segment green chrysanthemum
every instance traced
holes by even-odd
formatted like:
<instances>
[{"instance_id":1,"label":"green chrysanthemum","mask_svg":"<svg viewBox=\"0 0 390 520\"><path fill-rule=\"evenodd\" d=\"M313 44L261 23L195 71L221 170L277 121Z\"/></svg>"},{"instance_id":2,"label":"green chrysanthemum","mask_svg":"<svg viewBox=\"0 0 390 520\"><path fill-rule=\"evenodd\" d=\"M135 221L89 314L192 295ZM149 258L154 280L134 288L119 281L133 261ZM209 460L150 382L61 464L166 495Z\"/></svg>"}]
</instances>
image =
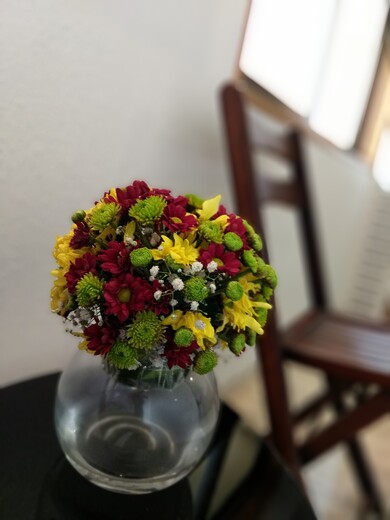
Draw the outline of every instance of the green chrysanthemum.
<instances>
[{"instance_id":1,"label":"green chrysanthemum","mask_svg":"<svg viewBox=\"0 0 390 520\"><path fill-rule=\"evenodd\" d=\"M135 320L127 329L127 336L129 345L137 349L147 350L160 343L164 338L164 334L165 328L157 316L151 311L137 312Z\"/></svg>"},{"instance_id":2,"label":"green chrysanthemum","mask_svg":"<svg viewBox=\"0 0 390 520\"><path fill-rule=\"evenodd\" d=\"M129 346L127 342L119 340L115 342L110 350L108 357L110 363L114 365L120 369L126 369L135 368L137 365L137 350Z\"/></svg>"},{"instance_id":3,"label":"green chrysanthemum","mask_svg":"<svg viewBox=\"0 0 390 520\"><path fill-rule=\"evenodd\" d=\"M249 243L255 250L255 251L259 251L261 250L263 245L262 242L261 238L256 232L252 226L244 219L243 218L243 222L248 235L248 239Z\"/></svg>"},{"instance_id":4,"label":"green chrysanthemum","mask_svg":"<svg viewBox=\"0 0 390 520\"><path fill-rule=\"evenodd\" d=\"M229 343L229 347L230 351L234 353L237 356L239 356L244 348L245 348L245 335L243 334L238 334L233 337L233 338Z\"/></svg>"},{"instance_id":5,"label":"green chrysanthemum","mask_svg":"<svg viewBox=\"0 0 390 520\"><path fill-rule=\"evenodd\" d=\"M225 293L227 297L234 301L236 301L240 300L243 295L244 291L243 287L242 286L239 282L235 281L230 281L227 285Z\"/></svg>"},{"instance_id":6,"label":"green chrysanthemum","mask_svg":"<svg viewBox=\"0 0 390 520\"><path fill-rule=\"evenodd\" d=\"M209 290L204 279L198 277L194 277L187 280L184 285L184 292L185 298L189 301L193 301L200 302L204 300L209 294Z\"/></svg>"},{"instance_id":7,"label":"green chrysanthemum","mask_svg":"<svg viewBox=\"0 0 390 520\"><path fill-rule=\"evenodd\" d=\"M100 298L103 292L103 287L104 283L96 276L91 273L87 273L79 281L76 286L76 297L78 304L82 307L86 307L91 305L97 302Z\"/></svg>"},{"instance_id":8,"label":"green chrysanthemum","mask_svg":"<svg viewBox=\"0 0 390 520\"><path fill-rule=\"evenodd\" d=\"M83 221L85 219L86 213L84 210L78 210L72 215L71 220L75 223Z\"/></svg>"},{"instance_id":9,"label":"green chrysanthemum","mask_svg":"<svg viewBox=\"0 0 390 520\"><path fill-rule=\"evenodd\" d=\"M109 203L107 204L98 204L92 211L91 215L89 216L88 223L91 229L101 232L105 230L108 226L116 227L118 223L119 219L119 214L121 209L119 205L115 203Z\"/></svg>"},{"instance_id":10,"label":"green chrysanthemum","mask_svg":"<svg viewBox=\"0 0 390 520\"><path fill-rule=\"evenodd\" d=\"M148 248L144 247L143 248L139 248L134 250L130 253L130 260L133 266L136 267L143 268L141 267L146 267L152 262L153 258L151 251Z\"/></svg>"},{"instance_id":11,"label":"green chrysanthemum","mask_svg":"<svg viewBox=\"0 0 390 520\"><path fill-rule=\"evenodd\" d=\"M177 346L183 347L187 347L194 341L195 337L191 330L185 327L181 327L181 328L177 330L174 336L174 341Z\"/></svg>"},{"instance_id":12,"label":"green chrysanthemum","mask_svg":"<svg viewBox=\"0 0 390 520\"><path fill-rule=\"evenodd\" d=\"M242 239L235 233L233 232L229 232L224 235L224 244L227 249L231 251L238 251L243 248L243 243Z\"/></svg>"},{"instance_id":13,"label":"green chrysanthemum","mask_svg":"<svg viewBox=\"0 0 390 520\"><path fill-rule=\"evenodd\" d=\"M211 350L206 350L198 353L195 357L194 361L193 368L195 372L202 375L207 373L214 369L218 362L217 354Z\"/></svg>"},{"instance_id":14,"label":"green chrysanthemum","mask_svg":"<svg viewBox=\"0 0 390 520\"><path fill-rule=\"evenodd\" d=\"M206 221L201 224L198 229L200 236L209 242L213 242L219 244L223 244L223 232L221 226L215 222L211 221Z\"/></svg>"},{"instance_id":15,"label":"green chrysanthemum","mask_svg":"<svg viewBox=\"0 0 390 520\"><path fill-rule=\"evenodd\" d=\"M167 204L166 200L161 196L155 195L157 196L151 196L145 199L137 201L129 210L129 216L135 219L143 226L150 226L162 216L164 209Z\"/></svg>"}]
</instances>

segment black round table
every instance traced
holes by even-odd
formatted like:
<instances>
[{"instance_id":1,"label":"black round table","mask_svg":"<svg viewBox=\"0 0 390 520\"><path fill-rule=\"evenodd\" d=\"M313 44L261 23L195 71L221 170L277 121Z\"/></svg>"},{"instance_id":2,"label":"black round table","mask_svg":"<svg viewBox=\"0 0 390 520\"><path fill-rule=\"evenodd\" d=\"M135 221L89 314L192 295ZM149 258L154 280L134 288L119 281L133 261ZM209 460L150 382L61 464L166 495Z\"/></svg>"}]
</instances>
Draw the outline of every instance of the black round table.
<instances>
[{"instance_id":1,"label":"black round table","mask_svg":"<svg viewBox=\"0 0 390 520\"><path fill-rule=\"evenodd\" d=\"M202 470L195 484L186 479L160 492L146 495L124 495L106 491L92 484L78 474L63 456L54 432L53 415L55 389L59 374L52 374L29 380L0 389L0 519L5 520L131 520L206 520L198 503L202 496ZM252 487L251 499L240 499L239 494L228 496L219 511L214 512L210 518L216 519L241 519L254 518L266 520L316 520L313 510L297 483L265 442L261 442L253 471L260 474L258 479L249 474L248 479L240 484L247 491Z\"/></svg>"}]
</instances>

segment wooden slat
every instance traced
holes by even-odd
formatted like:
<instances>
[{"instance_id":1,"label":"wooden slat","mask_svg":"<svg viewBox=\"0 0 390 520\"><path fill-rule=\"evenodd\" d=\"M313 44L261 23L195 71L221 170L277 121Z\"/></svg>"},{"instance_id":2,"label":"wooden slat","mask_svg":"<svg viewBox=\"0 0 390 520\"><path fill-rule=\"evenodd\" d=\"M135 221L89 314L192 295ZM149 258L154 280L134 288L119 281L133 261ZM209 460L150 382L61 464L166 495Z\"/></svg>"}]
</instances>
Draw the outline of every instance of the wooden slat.
<instances>
[{"instance_id":1,"label":"wooden slat","mask_svg":"<svg viewBox=\"0 0 390 520\"><path fill-rule=\"evenodd\" d=\"M289 204L296 205L301 203L302 196L295 182L272 181L264 177L257 179L257 189L258 199L261 201L270 201L279 202L285 204Z\"/></svg>"},{"instance_id":2,"label":"wooden slat","mask_svg":"<svg viewBox=\"0 0 390 520\"><path fill-rule=\"evenodd\" d=\"M284 350L287 357L314 365L319 368L332 368L332 373L371 382L380 383L390 388L390 328L384 328L365 327L350 321L337 319L323 313L311 315L294 326L286 334L284 338Z\"/></svg>"},{"instance_id":3,"label":"wooden slat","mask_svg":"<svg viewBox=\"0 0 390 520\"><path fill-rule=\"evenodd\" d=\"M355 433L380 417L390 409L390 392L381 392L363 403L352 411L340 417L337 421L326 428L320 433L307 441L298 449L302 462L306 463L320 455L339 442L347 440L354 437Z\"/></svg>"}]
</instances>

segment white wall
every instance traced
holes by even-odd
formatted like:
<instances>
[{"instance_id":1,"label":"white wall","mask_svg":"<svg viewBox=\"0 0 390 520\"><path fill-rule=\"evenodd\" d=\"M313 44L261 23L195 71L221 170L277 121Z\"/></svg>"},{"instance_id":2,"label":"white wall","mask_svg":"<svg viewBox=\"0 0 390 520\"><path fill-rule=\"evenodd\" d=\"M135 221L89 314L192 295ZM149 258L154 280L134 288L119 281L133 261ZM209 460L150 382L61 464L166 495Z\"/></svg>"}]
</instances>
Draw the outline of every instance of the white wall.
<instances>
[{"instance_id":1,"label":"white wall","mask_svg":"<svg viewBox=\"0 0 390 520\"><path fill-rule=\"evenodd\" d=\"M176 194L191 192L207 197L222 192L227 206L232 209L224 156L217 91L223 81L231 75L236 57L246 0L132 0L71 0L54 2L50 0L1 0L0 5L0 220L0 331L0 385L63 367L76 348L75 339L64 332L61 319L49 312L50 270L55 267L51 254L56 234L65 234L70 227L70 216L76 209L89 207L108 187L125 185L136 179L144 179L155 186L172 188ZM347 265L348 246L341 234L352 225L361 207L368 176L347 158L311 145L308 151L313 171L313 187L319 198L320 221L325 243L329 248L326 262L336 288L348 278L340 265ZM275 220L276 232L284 239L289 253L277 265L281 281L279 298L286 316L293 314L304 299L296 286L286 229ZM347 192L350 200L347 206L343 203Z\"/></svg>"},{"instance_id":2,"label":"white wall","mask_svg":"<svg viewBox=\"0 0 390 520\"><path fill-rule=\"evenodd\" d=\"M56 235L66 233L70 225L70 216L75 209L89 207L108 187L126 185L136 179L144 179L154 186L172 188L176 194L191 192L204 196L222 193L228 205L229 201L218 116L217 88L232 72L246 1L228 0L132 0L71 0L54 2L50 0L3 0L0 4L0 129L1 214L0 323L1 329L0 360L0 384L62 367L75 348L74 338L65 334L61 320L49 312L50 271L54 266L51 253Z\"/></svg>"}]
</instances>

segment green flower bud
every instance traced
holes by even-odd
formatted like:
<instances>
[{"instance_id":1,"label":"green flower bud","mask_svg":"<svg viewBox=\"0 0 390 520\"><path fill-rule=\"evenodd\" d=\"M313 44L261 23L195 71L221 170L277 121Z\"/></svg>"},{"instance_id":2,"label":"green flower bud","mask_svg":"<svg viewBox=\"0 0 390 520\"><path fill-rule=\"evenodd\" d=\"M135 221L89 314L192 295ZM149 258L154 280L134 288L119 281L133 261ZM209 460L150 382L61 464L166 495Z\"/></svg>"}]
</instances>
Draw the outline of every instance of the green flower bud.
<instances>
[{"instance_id":1,"label":"green flower bud","mask_svg":"<svg viewBox=\"0 0 390 520\"><path fill-rule=\"evenodd\" d=\"M86 212L83 210L78 210L73 214L71 218L74 223L80 222L84 220L86 215Z\"/></svg>"},{"instance_id":2,"label":"green flower bud","mask_svg":"<svg viewBox=\"0 0 390 520\"><path fill-rule=\"evenodd\" d=\"M152 226L154 222L160 219L163 213L164 209L167 204L166 200L160 195L154 195L156 196L151 196L145 199L139 200L130 208L128 213L130 217L134 218L143 226Z\"/></svg>"},{"instance_id":3,"label":"green flower bud","mask_svg":"<svg viewBox=\"0 0 390 520\"><path fill-rule=\"evenodd\" d=\"M88 223L91 229L100 232L104 231L107 227L111 226L116 228L118 223L119 218L119 214L121 209L119 205L115 203L104 204L98 205L93 209L91 215L89 216Z\"/></svg>"},{"instance_id":4,"label":"green flower bud","mask_svg":"<svg viewBox=\"0 0 390 520\"><path fill-rule=\"evenodd\" d=\"M188 204L196 209L201 209L204 201L204 199L192 194L187 194L186 196L188 199Z\"/></svg>"},{"instance_id":5,"label":"green flower bud","mask_svg":"<svg viewBox=\"0 0 390 520\"><path fill-rule=\"evenodd\" d=\"M103 287L104 283L96 276L91 273L87 273L80 279L76 286L76 298L79 306L84 307L90 306L98 301L102 295L103 291Z\"/></svg>"},{"instance_id":6,"label":"green flower bud","mask_svg":"<svg viewBox=\"0 0 390 520\"><path fill-rule=\"evenodd\" d=\"M257 234L252 226L244 219L243 220L244 226L247 232L248 236L248 241L255 251L259 251L261 250L263 245L262 242L261 237Z\"/></svg>"},{"instance_id":7,"label":"green flower bud","mask_svg":"<svg viewBox=\"0 0 390 520\"><path fill-rule=\"evenodd\" d=\"M194 371L199 374L203 375L209 372L214 369L217 364L218 360L217 356L214 351L210 350L205 350L207 351L202 351L198 353L195 357L193 367Z\"/></svg>"},{"instance_id":8,"label":"green flower bud","mask_svg":"<svg viewBox=\"0 0 390 520\"><path fill-rule=\"evenodd\" d=\"M127 336L129 345L134 348L147 350L160 343L164 338L164 334L165 328L157 316L151 311L143 311L137 313L135 320L127 329Z\"/></svg>"},{"instance_id":9,"label":"green flower bud","mask_svg":"<svg viewBox=\"0 0 390 520\"><path fill-rule=\"evenodd\" d=\"M137 365L137 349L131 348L127 342L118 340L114 343L109 352L108 358L109 362L115 366L120 369L126 369L135 368Z\"/></svg>"},{"instance_id":10,"label":"green flower bud","mask_svg":"<svg viewBox=\"0 0 390 520\"><path fill-rule=\"evenodd\" d=\"M183 347L187 347L194 341L195 337L191 330L185 327L181 327L181 328L177 330L174 336L174 341L178 346Z\"/></svg>"},{"instance_id":11,"label":"green flower bud","mask_svg":"<svg viewBox=\"0 0 390 520\"><path fill-rule=\"evenodd\" d=\"M209 242L213 242L219 244L223 244L223 233L222 229L220 225L213 221L207 221L200 224L199 229L199 233L203 238Z\"/></svg>"},{"instance_id":12,"label":"green flower bud","mask_svg":"<svg viewBox=\"0 0 390 520\"><path fill-rule=\"evenodd\" d=\"M242 255L242 260L244 264L245 265L249 267L253 273L257 273L259 266L258 261L258 257L252 249L250 250L245 250Z\"/></svg>"},{"instance_id":13,"label":"green flower bud","mask_svg":"<svg viewBox=\"0 0 390 520\"><path fill-rule=\"evenodd\" d=\"M229 349L237 356L239 356L244 348L246 343L245 340L245 335L243 334L238 334L233 337L233 338L229 343Z\"/></svg>"},{"instance_id":14,"label":"green flower bud","mask_svg":"<svg viewBox=\"0 0 390 520\"><path fill-rule=\"evenodd\" d=\"M265 300L268 301L271 297L274 291L273 290L270 286L266 285L262 285L262 294Z\"/></svg>"},{"instance_id":15,"label":"green flower bud","mask_svg":"<svg viewBox=\"0 0 390 520\"><path fill-rule=\"evenodd\" d=\"M200 302L204 300L209 294L209 290L204 279L198 277L194 277L189 279L185 283L184 288L184 292L185 298L189 301L193 301Z\"/></svg>"},{"instance_id":16,"label":"green flower bud","mask_svg":"<svg viewBox=\"0 0 390 520\"><path fill-rule=\"evenodd\" d=\"M227 297L234 301L236 301L240 300L243 295L244 291L244 290L240 283L236 281L230 281L227 285L225 293Z\"/></svg>"},{"instance_id":17,"label":"green flower bud","mask_svg":"<svg viewBox=\"0 0 390 520\"><path fill-rule=\"evenodd\" d=\"M265 278L267 282L273 290L277 285L278 281L277 275L275 271L272 266L268 265L267 264L265 271Z\"/></svg>"},{"instance_id":18,"label":"green flower bud","mask_svg":"<svg viewBox=\"0 0 390 520\"><path fill-rule=\"evenodd\" d=\"M268 315L268 310L263 308L257 308L256 311L256 318L258 322L261 327L264 327L266 323Z\"/></svg>"},{"instance_id":19,"label":"green flower bud","mask_svg":"<svg viewBox=\"0 0 390 520\"><path fill-rule=\"evenodd\" d=\"M275 271L271 265L265 263L263 259L259 257L257 257L258 267L258 273L260 277L260 278L265 279L265 280L269 286L273 289L276 287L277 283L277 276Z\"/></svg>"},{"instance_id":20,"label":"green flower bud","mask_svg":"<svg viewBox=\"0 0 390 520\"><path fill-rule=\"evenodd\" d=\"M130 253L130 260L133 266L139 268L146 267L152 262L153 258L151 251L147 248L146 247L142 247L134 250Z\"/></svg>"},{"instance_id":21,"label":"green flower bud","mask_svg":"<svg viewBox=\"0 0 390 520\"><path fill-rule=\"evenodd\" d=\"M256 340L257 336L256 332L251 329L247 328L246 331L246 344L252 347L253 346L256 344Z\"/></svg>"},{"instance_id":22,"label":"green flower bud","mask_svg":"<svg viewBox=\"0 0 390 520\"><path fill-rule=\"evenodd\" d=\"M243 248L243 243L242 239L235 233L233 232L229 232L224 235L224 244L227 249L231 251L238 251Z\"/></svg>"}]
</instances>

